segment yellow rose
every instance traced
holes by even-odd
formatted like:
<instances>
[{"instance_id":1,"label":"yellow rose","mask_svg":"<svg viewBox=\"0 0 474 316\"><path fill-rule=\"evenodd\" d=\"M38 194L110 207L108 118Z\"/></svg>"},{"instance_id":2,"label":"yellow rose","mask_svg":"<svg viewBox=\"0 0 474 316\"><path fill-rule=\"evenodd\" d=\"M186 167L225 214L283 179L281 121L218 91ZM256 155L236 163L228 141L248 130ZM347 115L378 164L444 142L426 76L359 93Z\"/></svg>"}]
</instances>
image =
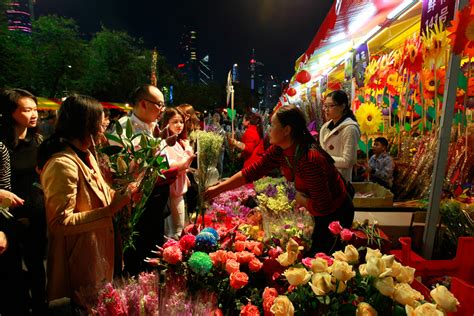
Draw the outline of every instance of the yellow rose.
<instances>
[{"instance_id":1,"label":"yellow rose","mask_svg":"<svg viewBox=\"0 0 474 316\"><path fill-rule=\"evenodd\" d=\"M363 302L362 302L357 305L356 314L356 316L377 316L377 312L370 304Z\"/></svg>"},{"instance_id":2,"label":"yellow rose","mask_svg":"<svg viewBox=\"0 0 474 316\"><path fill-rule=\"evenodd\" d=\"M424 304L417 306L415 309L409 305L405 305L405 309L407 316L444 316L444 313L436 308L436 305L428 303L424 303Z\"/></svg>"},{"instance_id":3,"label":"yellow rose","mask_svg":"<svg viewBox=\"0 0 474 316\"><path fill-rule=\"evenodd\" d=\"M367 261L366 270L368 274L375 277L379 277L385 270L385 266L384 261L377 257L374 256L369 258Z\"/></svg>"},{"instance_id":4,"label":"yellow rose","mask_svg":"<svg viewBox=\"0 0 474 316\"><path fill-rule=\"evenodd\" d=\"M314 293L318 296L325 295L331 291L332 289L331 275L326 272L322 272L324 273L319 273L313 274L311 283L309 283Z\"/></svg>"},{"instance_id":5,"label":"yellow rose","mask_svg":"<svg viewBox=\"0 0 474 316\"><path fill-rule=\"evenodd\" d=\"M299 245L294 239L290 238L287 244L287 252L283 253L278 256L277 261L283 266L290 266L297 260L299 252L304 249L304 247Z\"/></svg>"},{"instance_id":6,"label":"yellow rose","mask_svg":"<svg viewBox=\"0 0 474 316\"><path fill-rule=\"evenodd\" d=\"M368 276L369 275L366 268L367 266L367 264L362 264L360 265L359 266L359 271L362 277Z\"/></svg>"},{"instance_id":7,"label":"yellow rose","mask_svg":"<svg viewBox=\"0 0 474 316\"><path fill-rule=\"evenodd\" d=\"M352 245L347 245L345 248L344 253L347 259L347 262L352 263L357 263L359 259L359 254L357 249Z\"/></svg>"},{"instance_id":8,"label":"yellow rose","mask_svg":"<svg viewBox=\"0 0 474 316\"><path fill-rule=\"evenodd\" d=\"M413 282L415 273L415 269L411 267L407 266L402 266L400 270L400 272L396 277L398 282L402 283L406 283L410 284Z\"/></svg>"},{"instance_id":9,"label":"yellow rose","mask_svg":"<svg viewBox=\"0 0 474 316\"><path fill-rule=\"evenodd\" d=\"M343 261L347 262L348 260L348 259L345 254L341 251L337 251L333 253L332 256L335 260Z\"/></svg>"},{"instance_id":10,"label":"yellow rose","mask_svg":"<svg viewBox=\"0 0 474 316\"><path fill-rule=\"evenodd\" d=\"M347 263L348 262L337 260L335 260L333 264L329 268L329 270L336 279L342 281L347 281L354 277L356 273L352 270L352 266Z\"/></svg>"},{"instance_id":11,"label":"yellow rose","mask_svg":"<svg viewBox=\"0 0 474 316\"><path fill-rule=\"evenodd\" d=\"M285 271L284 274L290 285L297 286L306 284L311 278L311 274L304 268L299 268L291 267Z\"/></svg>"},{"instance_id":12,"label":"yellow rose","mask_svg":"<svg viewBox=\"0 0 474 316\"><path fill-rule=\"evenodd\" d=\"M312 261L312 265L311 269L313 273L327 272L328 268L328 265L327 260L319 257L313 260Z\"/></svg>"},{"instance_id":13,"label":"yellow rose","mask_svg":"<svg viewBox=\"0 0 474 316\"><path fill-rule=\"evenodd\" d=\"M395 262L395 258L394 255L383 255L381 258L382 262L383 260L386 267L387 268L391 268L392 264Z\"/></svg>"},{"instance_id":14,"label":"yellow rose","mask_svg":"<svg viewBox=\"0 0 474 316\"><path fill-rule=\"evenodd\" d=\"M459 306L459 302L454 296L446 287L441 285L437 285L437 287L430 292L431 297L434 299L437 304L437 306L447 312L455 312L457 309L458 304Z\"/></svg>"},{"instance_id":15,"label":"yellow rose","mask_svg":"<svg viewBox=\"0 0 474 316\"><path fill-rule=\"evenodd\" d=\"M395 285L395 291L393 294L393 299L401 304L405 305L409 305L413 307L415 307L416 304L418 300L422 300L424 299L423 295L419 292L413 289L409 284L405 283L400 283Z\"/></svg>"},{"instance_id":16,"label":"yellow rose","mask_svg":"<svg viewBox=\"0 0 474 316\"><path fill-rule=\"evenodd\" d=\"M293 316L294 314L294 307L292 303L288 298L289 297L282 295L280 295L276 298L275 298L274 302L270 310L275 316Z\"/></svg>"},{"instance_id":17,"label":"yellow rose","mask_svg":"<svg viewBox=\"0 0 474 316\"><path fill-rule=\"evenodd\" d=\"M333 277L332 280L332 286L333 290L337 293L341 293L345 291L347 287L346 282L342 281L339 281Z\"/></svg>"},{"instance_id":18,"label":"yellow rose","mask_svg":"<svg viewBox=\"0 0 474 316\"><path fill-rule=\"evenodd\" d=\"M374 283L375 288L377 288L381 294L387 296L391 296L394 292L395 291L393 278L391 277L385 277L387 278L377 279Z\"/></svg>"},{"instance_id":19,"label":"yellow rose","mask_svg":"<svg viewBox=\"0 0 474 316\"><path fill-rule=\"evenodd\" d=\"M367 248L367 251L365 259L366 259L366 262L368 262L369 258L373 257L380 258L382 257L382 255L379 249L375 249Z\"/></svg>"}]
</instances>

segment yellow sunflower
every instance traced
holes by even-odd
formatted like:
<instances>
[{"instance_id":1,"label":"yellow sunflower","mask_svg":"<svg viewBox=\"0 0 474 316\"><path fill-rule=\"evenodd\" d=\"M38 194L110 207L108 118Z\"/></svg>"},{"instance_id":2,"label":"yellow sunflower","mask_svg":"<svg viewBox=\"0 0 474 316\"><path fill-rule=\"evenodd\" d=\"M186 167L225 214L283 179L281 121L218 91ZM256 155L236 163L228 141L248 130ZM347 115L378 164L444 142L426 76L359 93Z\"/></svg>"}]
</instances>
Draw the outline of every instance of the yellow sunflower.
<instances>
[{"instance_id":1,"label":"yellow sunflower","mask_svg":"<svg viewBox=\"0 0 474 316\"><path fill-rule=\"evenodd\" d=\"M392 69L390 69L387 76L387 80L386 85L387 85L388 93L391 95L397 95L402 86L403 82L402 83L402 78L396 70Z\"/></svg>"},{"instance_id":2,"label":"yellow sunflower","mask_svg":"<svg viewBox=\"0 0 474 316\"><path fill-rule=\"evenodd\" d=\"M443 65L445 52L448 45L447 34L446 30L444 28L444 24L439 20L434 26L433 30L427 28L425 33L421 36L423 55L425 56L425 60L428 64L429 67L435 66L436 67L440 67L442 63Z\"/></svg>"},{"instance_id":3,"label":"yellow sunflower","mask_svg":"<svg viewBox=\"0 0 474 316\"><path fill-rule=\"evenodd\" d=\"M358 109L355 114L357 120L360 126L360 131L364 134L370 135L378 132L379 128L382 123L382 113L380 109L373 103L363 103Z\"/></svg>"}]
</instances>

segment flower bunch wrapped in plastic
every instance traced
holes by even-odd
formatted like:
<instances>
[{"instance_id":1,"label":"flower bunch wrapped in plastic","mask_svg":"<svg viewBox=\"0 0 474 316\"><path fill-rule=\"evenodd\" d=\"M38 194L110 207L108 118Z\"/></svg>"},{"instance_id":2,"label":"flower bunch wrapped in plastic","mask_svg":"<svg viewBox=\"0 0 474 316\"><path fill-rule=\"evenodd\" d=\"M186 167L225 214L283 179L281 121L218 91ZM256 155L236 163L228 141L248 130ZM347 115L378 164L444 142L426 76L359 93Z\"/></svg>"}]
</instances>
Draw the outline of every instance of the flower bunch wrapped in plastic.
<instances>
[{"instance_id":1,"label":"flower bunch wrapped in plastic","mask_svg":"<svg viewBox=\"0 0 474 316\"><path fill-rule=\"evenodd\" d=\"M133 278L114 284L108 282L100 292L96 305L89 311L93 315L98 315L102 316L109 315L158 315L159 304L158 295L159 291L158 282L158 276L154 273L142 273L137 278Z\"/></svg>"},{"instance_id":2,"label":"flower bunch wrapped in plastic","mask_svg":"<svg viewBox=\"0 0 474 316\"><path fill-rule=\"evenodd\" d=\"M272 179L271 178L255 185L256 189L260 190L257 196L257 200L259 204L259 209L262 215L263 223L263 229L265 233L265 240L272 241L276 244L285 247L289 239L293 237L297 237L303 239L308 246L311 241L311 237L314 226L314 221L312 216L303 208L299 208L295 207L295 198L296 192L293 185L282 178Z\"/></svg>"}]
</instances>

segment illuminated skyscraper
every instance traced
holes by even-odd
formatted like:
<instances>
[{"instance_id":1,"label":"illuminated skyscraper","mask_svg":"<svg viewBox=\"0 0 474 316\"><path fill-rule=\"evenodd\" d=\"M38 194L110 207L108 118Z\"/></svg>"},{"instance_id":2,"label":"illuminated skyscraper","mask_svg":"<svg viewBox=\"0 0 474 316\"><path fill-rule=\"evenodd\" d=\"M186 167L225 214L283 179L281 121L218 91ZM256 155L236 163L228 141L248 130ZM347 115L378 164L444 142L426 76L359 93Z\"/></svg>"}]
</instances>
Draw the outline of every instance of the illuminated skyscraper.
<instances>
[{"instance_id":1,"label":"illuminated skyscraper","mask_svg":"<svg viewBox=\"0 0 474 316\"><path fill-rule=\"evenodd\" d=\"M255 53L255 49L252 49L252 51L249 68L250 70L250 86L252 98L252 106L257 106L260 108L262 105L263 97L265 93L264 63L256 60Z\"/></svg>"},{"instance_id":2,"label":"illuminated skyscraper","mask_svg":"<svg viewBox=\"0 0 474 316\"><path fill-rule=\"evenodd\" d=\"M31 33L32 30L31 23L33 11L33 1L29 0L13 0L7 3L7 7L6 11L8 22L8 29L12 31L19 31L27 33Z\"/></svg>"},{"instance_id":3,"label":"illuminated skyscraper","mask_svg":"<svg viewBox=\"0 0 474 316\"><path fill-rule=\"evenodd\" d=\"M213 81L213 72L210 65L210 57L211 56L207 55L199 61L199 82L202 84L209 85L210 82Z\"/></svg>"},{"instance_id":4,"label":"illuminated skyscraper","mask_svg":"<svg viewBox=\"0 0 474 316\"><path fill-rule=\"evenodd\" d=\"M192 30L190 31L186 30L182 33L179 45L180 54L179 59L178 69L181 73L185 75L190 82L197 83L199 80L199 61L197 57L197 32Z\"/></svg>"}]
</instances>

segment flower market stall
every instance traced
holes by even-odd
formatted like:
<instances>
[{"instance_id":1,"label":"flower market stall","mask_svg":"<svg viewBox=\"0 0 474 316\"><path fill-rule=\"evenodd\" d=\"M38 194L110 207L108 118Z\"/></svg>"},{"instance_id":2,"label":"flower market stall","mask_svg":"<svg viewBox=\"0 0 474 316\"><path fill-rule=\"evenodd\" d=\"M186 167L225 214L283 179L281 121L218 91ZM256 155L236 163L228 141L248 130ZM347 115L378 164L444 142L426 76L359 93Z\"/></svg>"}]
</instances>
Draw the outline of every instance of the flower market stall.
<instances>
[{"instance_id":1,"label":"flower market stall","mask_svg":"<svg viewBox=\"0 0 474 316\"><path fill-rule=\"evenodd\" d=\"M156 272L141 275L123 282L105 285L100 294L98 303L90 310L97 315L118 315L143 313L149 315L352 315L425 315L429 313L439 315L449 312L455 312L459 307L459 301L442 285L437 285L430 291L415 280L415 269L400 263L395 257L378 249L379 240L375 233L372 241L357 249L354 245L361 228L344 228L337 222L331 223L329 228L334 235L334 240L342 240L346 245L342 250L327 254L319 253L311 257L306 256L310 221L297 213L287 216L293 208L291 185L282 180L265 178L253 184L218 196L205 214L199 214L195 224L190 224L179 240L169 240L148 259L149 263L157 268ZM246 204L254 198L259 201L258 207L250 208ZM272 212L272 216L266 216L264 212ZM284 217L286 221L281 221L279 217Z\"/></svg>"},{"instance_id":2,"label":"flower market stall","mask_svg":"<svg viewBox=\"0 0 474 316\"><path fill-rule=\"evenodd\" d=\"M427 226L436 231L439 213L433 209L439 205L439 198L454 198L468 207L472 204L472 171L474 167L474 157L472 148L474 144L473 104L474 96L472 70L471 35L468 21L472 21L472 3L455 15L455 1L390 1L390 5L382 1L361 1L355 4L342 1L335 4L307 50L296 62L294 76L287 91L282 96L279 104L292 103L302 107L310 120L314 120L319 127L324 122L322 107L323 96L332 90L343 88L351 95L353 108L362 131L359 147L362 157L368 157L374 137L383 136L389 140L391 153L396 163L393 191L395 203L392 208L376 203L370 197L365 205L372 203L372 207L359 208L359 216L371 216L397 230L398 234L407 233L413 221L414 214L430 207ZM454 87L454 98L448 95L449 87ZM454 56L459 56L458 62L451 62ZM461 0L459 6L464 7Z\"/></svg>"}]
</instances>

